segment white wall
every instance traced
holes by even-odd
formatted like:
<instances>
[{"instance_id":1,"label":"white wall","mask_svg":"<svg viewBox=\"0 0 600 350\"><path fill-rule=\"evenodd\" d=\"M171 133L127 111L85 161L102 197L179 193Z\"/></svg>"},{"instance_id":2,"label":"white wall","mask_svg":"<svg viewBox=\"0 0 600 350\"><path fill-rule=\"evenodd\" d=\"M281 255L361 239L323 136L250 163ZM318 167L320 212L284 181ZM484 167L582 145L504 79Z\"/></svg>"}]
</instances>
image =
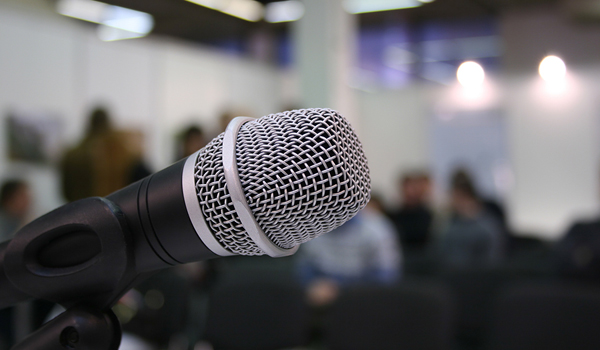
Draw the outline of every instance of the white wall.
<instances>
[{"instance_id":1,"label":"white wall","mask_svg":"<svg viewBox=\"0 0 600 350\"><path fill-rule=\"evenodd\" d=\"M400 173L418 168L429 167L430 163L430 157L428 137L428 128L426 87L415 86L404 90L372 93L360 93L358 101L360 108L361 122L360 137L363 144L368 161L371 174L373 190L384 197L387 201L392 202L397 199L397 178Z\"/></svg>"},{"instance_id":2,"label":"white wall","mask_svg":"<svg viewBox=\"0 0 600 350\"><path fill-rule=\"evenodd\" d=\"M544 232L548 238L557 238L574 219L598 214L600 171L600 143L598 138L600 129L600 84L598 78L600 74L600 28L596 25L571 23L568 17L555 8L533 10L535 12L512 12L505 15L501 27L506 53L504 57L506 70L505 105L508 111L516 186L510 200L510 213L515 225L524 230ZM569 70L563 91L550 91L537 74L537 68L542 58L549 54L557 54L565 60Z\"/></svg>"},{"instance_id":3,"label":"white wall","mask_svg":"<svg viewBox=\"0 0 600 350\"><path fill-rule=\"evenodd\" d=\"M226 109L232 109L253 117L259 117L266 114L278 112L282 107L278 69L261 64L187 45L167 42L162 49L162 66L158 84L162 88L160 96L163 100L161 105L163 118L160 119L161 128L159 137L169 138L183 126L196 120L208 127L209 132L218 128L216 117ZM162 153L162 159L171 159L174 153L173 144L163 140L163 149L156 151Z\"/></svg>"},{"instance_id":4,"label":"white wall","mask_svg":"<svg viewBox=\"0 0 600 350\"><path fill-rule=\"evenodd\" d=\"M174 135L190 123L201 123L210 134L217 126L216 118L221 111L231 107L244 109L253 116L276 112L282 108L279 70L273 67L223 54L201 46L155 37L107 43L97 39L93 25L58 15L53 11L51 2L34 0L21 1L3 0L0 4L0 142L0 178L14 176L25 177L32 185L36 200L33 216L39 215L62 203L57 172L54 167L10 162L6 157L5 117L8 110L25 108L30 111L52 113L60 116L64 124L64 147L74 144L82 136L87 120L86 114L94 104L106 104L113 114L118 127L143 131L146 136L147 160L156 171L174 161Z\"/></svg>"},{"instance_id":5,"label":"white wall","mask_svg":"<svg viewBox=\"0 0 600 350\"><path fill-rule=\"evenodd\" d=\"M582 72L572 72L570 84L572 88L560 94L552 94L545 91L545 86L538 77L517 78L509 82L507 88L508 93L506 106L508 111L510 133L511 156L514 167L515 187L510 199L510 211L514 224L524 230L545 232L551 237L558 237L574 219L594 213L599 194L597 184L600 179L598 164L597 120L599 111L594 99L587 90L595 88L577 74Z\"/></svg>"},{"instance_id":6,"label":"white wall","mask_svg":"<svg viewBox=\"0 0 600 350\"><path fill-rule=\"evenodd\" d=\"M68 25L54 25L54 22L36 11L31 10L31 14L3 5L0 11L0 111L2 118L0 125L0 136L4 141L6 134L4 116L11 110L25 108L31 110L62 114L66 119L74 121L66 125L65 135L72 135L78 125L76 113L79 104L77 98L77 74L73 67L77 65L75 53L77 49L76 41ZM6 142L0 142L0 170L4 176L21 176L26 178L32 186L36 197L34 214L42 212L56 205L59 192L56 185L56 173L48 167L25 164L8 164L6 157Z\"/></svg>"}]
</instances>

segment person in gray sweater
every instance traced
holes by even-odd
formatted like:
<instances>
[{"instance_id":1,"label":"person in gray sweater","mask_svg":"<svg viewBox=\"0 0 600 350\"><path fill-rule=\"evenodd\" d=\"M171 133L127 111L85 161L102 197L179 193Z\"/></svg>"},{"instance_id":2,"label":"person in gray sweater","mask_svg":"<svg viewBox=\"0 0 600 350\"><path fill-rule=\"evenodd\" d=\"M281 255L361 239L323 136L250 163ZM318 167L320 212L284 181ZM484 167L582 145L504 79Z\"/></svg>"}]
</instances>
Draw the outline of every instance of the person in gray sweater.
<instances>
[{"instance_id":1,"label":"person in gray sweater","mask_svg":"<svg viewBox=\"0 0 600 350\"><path fill-rule=\"evenodd\" d=\"M496 264L500 260L503 254L502 229L501 225L495 217L485 209L470 178L461 171L454 175L451 182L451 214L443 228L437 243L437 252L439 260L444 266L452 268L463 268Z\"/></svg>"}]
</instances>

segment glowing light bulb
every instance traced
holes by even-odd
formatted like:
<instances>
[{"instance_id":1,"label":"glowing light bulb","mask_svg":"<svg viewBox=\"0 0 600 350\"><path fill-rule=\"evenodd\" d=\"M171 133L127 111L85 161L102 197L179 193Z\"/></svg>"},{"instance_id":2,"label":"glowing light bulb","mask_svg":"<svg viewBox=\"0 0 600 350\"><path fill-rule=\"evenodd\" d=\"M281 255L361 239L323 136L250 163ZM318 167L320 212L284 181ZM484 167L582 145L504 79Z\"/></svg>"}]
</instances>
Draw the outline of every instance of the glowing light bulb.
<instances>
[{"instance_id":1,"label":"glowing light bulb","mask_svg":"<svg viewBox=\"0 0 600 350\"><path fill-rule=\"evenodd\" d=\"M539 66L539 73L542 78L546 81L550 83L560 82L565 79L566 73L566 66L563 60L556 56L546 56L541 62Z\"/></svg>"},{"instance_id":2,"label":"glowing light bulb","mask_svg":"<svg viewBox=\"0 0 600 350\"><path fill-rule=\"evenodd\" d=\"M481 86L483 83L485 78L485 74L484 70L481 65L475 62L471 61L467 61L460 65L457 71L457 78L460 84L467 88L473 88Z\"/></svg>"}]
</instances>

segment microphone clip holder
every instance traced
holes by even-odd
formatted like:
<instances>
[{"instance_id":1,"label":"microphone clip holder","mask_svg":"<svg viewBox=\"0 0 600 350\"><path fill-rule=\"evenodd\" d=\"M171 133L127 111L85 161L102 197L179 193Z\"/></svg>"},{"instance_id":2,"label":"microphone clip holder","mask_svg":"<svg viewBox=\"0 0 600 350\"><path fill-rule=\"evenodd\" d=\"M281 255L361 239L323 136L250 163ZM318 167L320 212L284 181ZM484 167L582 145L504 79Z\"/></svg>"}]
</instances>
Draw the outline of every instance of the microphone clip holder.
<instances>
[{"instance_id":1,"label":"microphone clip holder","mask_svg":"<svg viewBox=\"0 0 600 350\"><path fill-rule=\"evenodd\" d=\"M0 308L31 298L45 299L63 305L67 310L13 347L12 350L71 350L75 349L106 350L115 350L119 347L121 336L120 324L111 308L133 285L152 274L152 272L140 272L136 269L133 240L122 212L115 204L104 198L95 197L80 200L61 207L22 228L10 243L0 245L0 253L4 258L0 268L0 279L6 287L0 286Z\"/></svg>"}]
</instances>

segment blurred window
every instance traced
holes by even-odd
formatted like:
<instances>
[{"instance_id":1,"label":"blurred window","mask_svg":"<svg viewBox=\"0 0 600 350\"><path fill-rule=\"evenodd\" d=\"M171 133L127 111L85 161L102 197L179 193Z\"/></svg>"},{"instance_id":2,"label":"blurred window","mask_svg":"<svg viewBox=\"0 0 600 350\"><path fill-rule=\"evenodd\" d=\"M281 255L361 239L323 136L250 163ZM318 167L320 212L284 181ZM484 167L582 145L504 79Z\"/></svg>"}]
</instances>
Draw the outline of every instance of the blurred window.
<instances>
[{"instance_id":1,"label":"blurred window","mask_svg":"<svg viewBox=\"0 0 600 350\"><path fill-rule=\"evenodd\" d=\"M373 25L363 25L359 33L357 69L353 78L355 87L365 90L380 89L394 89L401 88L414 81L425 80L447 85L455 81L457 67L466 60L475 60L482 65L486 72L495 72L498 68L502 49L497 22L492 19L479 19L475 20L447 21L430 21L414 24L393 22L393 23Z\"/></svg>"}]
</instances>

